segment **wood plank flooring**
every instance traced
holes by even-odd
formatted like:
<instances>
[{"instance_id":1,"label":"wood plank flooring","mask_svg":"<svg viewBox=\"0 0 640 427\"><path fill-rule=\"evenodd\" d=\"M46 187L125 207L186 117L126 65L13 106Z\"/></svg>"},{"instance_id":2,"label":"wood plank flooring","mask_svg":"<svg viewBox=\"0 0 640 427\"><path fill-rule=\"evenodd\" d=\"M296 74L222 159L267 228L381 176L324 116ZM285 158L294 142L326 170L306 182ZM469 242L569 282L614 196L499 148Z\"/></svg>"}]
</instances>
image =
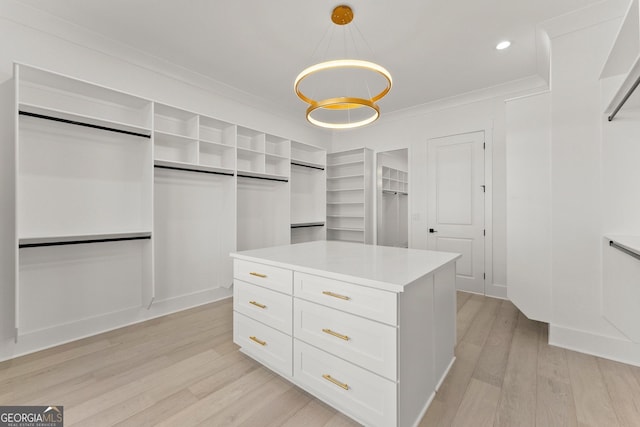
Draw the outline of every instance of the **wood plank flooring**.
<instances>
[{"instance_id":1,"label":"wood plank flooring","mask_svg":"<svg viewBox=\"0 0 640 427\"><path fill-rule=\"evenodd\" d=\"M354 422L242 354L232 342L232 301L228 299L0 363L0 405L64 405L66 426L257 426L318 427L357 426ZM528 320L510 302L458 292L457 360L420 424L421 427L454 426L545 426L640 426L640 368L570 351L547 345L547 325Z\"/></svg>"}]
</instances>

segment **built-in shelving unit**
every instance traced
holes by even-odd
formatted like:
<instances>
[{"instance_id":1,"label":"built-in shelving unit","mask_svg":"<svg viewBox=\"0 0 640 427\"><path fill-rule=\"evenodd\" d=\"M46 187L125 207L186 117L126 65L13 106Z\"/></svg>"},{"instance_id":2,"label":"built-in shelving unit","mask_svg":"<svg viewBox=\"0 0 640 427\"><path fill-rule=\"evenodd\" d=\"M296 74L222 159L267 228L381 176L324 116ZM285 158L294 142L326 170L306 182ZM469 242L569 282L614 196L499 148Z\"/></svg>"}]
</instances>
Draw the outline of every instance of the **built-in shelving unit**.
<instances>
[{"instance_id":1,"label":"built-in shelving unit","mask_svg":"<svg viewBox=\"0 0 640 427\"><path fill-rule=\"evenodd\" d=\"M381 166L381 190L384 192L388 192L396 194L401 194L408 195L408 172L403 171L386 166Z\"/></svg>"},{"instance_id":2,"label":"built-in shelving unit","mask_svg":"<svg viewBox=\"0 0 640 427\"><path fill-rule=\"evenodd\" d=\"M29 66L16 64L11 112L16 151L15 326L17 339L27 352L229 296L233 281L231 251L326 238L326 153L323 149L227 122L201 114Z\"/></svg>"},{"instance_id":3,"label":"built-in shelving unit","mask_svg":"<svg viewBox=\"0 0 640 427\"><path fill-rule=\"evenodd\" d=\"M373 155L370 149L363 148L328 154L327 169L327 240L339 240L366 243L373 243L373 190L375 184L373 170Z\"/></svg>"},{"instance_id":4,"label":"built-in shelving unit","mask_svg":"<svg viewBox=\"0 0 640 427\"><path fill-rule=\"evenodd\" d=\"M299 243L318 240L326 240L326 234L326 151L318 147L298 142L292 140L290 165L291 171L291 243Z\"/></svg>"},{"instance_id":5,"label":"built-in shelving unit","mask_svg":"<svg viewBox=\"0 0 640 427\"><path fill-rule=\"evenodd\" d=\"M110 314L120 306L148 306L153 299L152 194L152 102L127 94L32 67L15 65L16 119L16 248L15 317L16 336L66 324L72 321ZM68 295L95 295L90 302L69 309ZM41 306L45 300L49 307Z\"/></svg>"}]
</instances>

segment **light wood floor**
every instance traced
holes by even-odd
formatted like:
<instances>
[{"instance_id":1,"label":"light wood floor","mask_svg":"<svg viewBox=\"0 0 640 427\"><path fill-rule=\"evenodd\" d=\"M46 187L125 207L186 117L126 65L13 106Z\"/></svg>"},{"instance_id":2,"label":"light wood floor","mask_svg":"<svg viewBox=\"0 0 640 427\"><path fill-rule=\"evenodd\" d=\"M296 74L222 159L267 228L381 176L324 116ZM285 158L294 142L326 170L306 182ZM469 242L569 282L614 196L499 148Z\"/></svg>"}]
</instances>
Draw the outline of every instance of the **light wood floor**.
<instances>
[{"instance_id":1,"label":"light wood floor","mask_svg":"<svg viewBox=\"0 0 640 427\"><path fill-rule=\"evenodd\" d=\"M232 342L232 303L229 299L61 346L0 364L0 405L64 405L65 426L229 426L351 426L355 423L240 353ZM640 426L640 368L548 346L546 325L527 320L510 302L462 293L458 293L458 332L457 361L419 426L594 426Z\"/></svg>"}]
</instances>

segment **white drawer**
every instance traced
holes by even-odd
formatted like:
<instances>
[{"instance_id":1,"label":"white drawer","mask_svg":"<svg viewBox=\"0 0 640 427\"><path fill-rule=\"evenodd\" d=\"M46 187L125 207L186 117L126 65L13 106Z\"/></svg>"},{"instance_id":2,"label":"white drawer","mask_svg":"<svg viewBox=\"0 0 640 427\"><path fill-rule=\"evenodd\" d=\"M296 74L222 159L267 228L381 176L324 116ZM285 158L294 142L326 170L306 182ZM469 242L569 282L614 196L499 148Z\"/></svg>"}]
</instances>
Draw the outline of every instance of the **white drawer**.
<instances>
[{"instance_id":1,"label":"white drawer","mask_svg":"<svg viewBox=\"0 0 640 427\"><path fill-rule=\"evenodd\" d=\"M295 381L310 392L356 420L368 426L392 427L397 425L396 416L396 383L390 381L327 353L306 344L296 339L294 343L294 377Z\"/></svg>"},{"instance_id":2,"label":"white drawer","mask_svg":"<svg viewBox=\"0 0 640 427\"><path fill-rule=\"evenodd\" d=\"M234 259L234 278L288 294L292 294L292 285L293 271L258 263Z\"/></svg>"},{"instance_id":3,"label":"white drawer","mask_svg":"<svg viewBox=\"0 0 640 427\"><path fill-rule=\"evenodd\" d=\"M347 312L389 324L393 326L397 325L397 293L389 292L357 285L341 281L325 278L304 273L295 272L294 281L294 296Z\"/></svg>"},{"instance_id":4,"label":"white drawer","mask_svg":"<svg viewBox=\"0 0 640 427\"><path fill-rule=\"evenodd\" d=\"M234 282L234 310L277 329L287 334L291 335L292 331L292 297L287 295L244 282L236 279Z\"/></svg>"},{"instance_id":5,"label":"white drawer","mask_svg":"<svg viewBox=\"0 0 640 427\"><path fill-rule=\"evenodd\" d=\"M294 336L299 339L394 381L397 379L397 328L303 300L295 299L294 304Z\"/></svg>"},{"instance_id":6,"label":"white drawer","mask_svg":"<svg viewBox=\"0 0 640 427\"><path fill-rule=\"evenodd\" d=\"M234 311L234 342L241 347L243 352L252 357L267 367L277 372L286 377L291 377L292 373L292 337L247 317L240 313Z\"/></svg>"}]
</instances>

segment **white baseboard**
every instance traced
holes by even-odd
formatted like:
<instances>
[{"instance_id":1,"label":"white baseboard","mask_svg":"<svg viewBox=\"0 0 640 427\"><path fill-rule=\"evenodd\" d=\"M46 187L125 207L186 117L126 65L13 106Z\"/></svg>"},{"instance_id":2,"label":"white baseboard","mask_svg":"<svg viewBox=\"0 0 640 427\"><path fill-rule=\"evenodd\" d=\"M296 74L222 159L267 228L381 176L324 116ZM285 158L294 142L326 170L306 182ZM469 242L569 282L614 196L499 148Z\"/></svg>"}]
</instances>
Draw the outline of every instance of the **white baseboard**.
<instances>
[{"instance_id":1,"label":"white baseboard","mask_svg":"<svg viewBox=\"0 0 640 427\"><path fill-rule=\"evenodd\" d=\"M437 392L446 378L449 372L455 363L456 357L454 356L451 360L450 364L448 366L436 385L435 390Z\"/></svg>"},{"instance_id":2,"label":"white baseboard","mask_svg":"<svg viewBox=\"0 0 640 427\"><path fill-rule=\"evenodd\" d=\"M45 329L29 332L19 336L17 342L12 339L7 339L0 343L0 362L85 338L173 313L227 298L232 296L232 290L224 288L214 288L192 294L180 296L167 300L155 302L149 309L138 307L129 308L118 311L80 320L76 322L53 326Z\"/></svg>"},{"instance_id":3,"label":"white baseboard","mask_svg":"<svg viewBox=\"0 0 640 427\"><path fill-rule=\"evenodd\" d=\"M549 327L549 344L567 349L592 355L636 366L640 366L640 344L614 337L599 335L574 329L558 326L551 324Z\"/></svg>"},{"instance_id":4,"label":"white baseboard","mask_svg":"<svg viewBox=\"0 0 640 427\"><path fill-rule=\"evenodd\" d=\"M413 423L413 427L418 427L420 424L423 418L434 399L436 394L435 390L430 396L425 405L421 411L414 424Z\"/></svg>"},{"instance_id":5,"label":"white baseboard","mask_svg":"<svg viewBox=\"0 0 640 427\"><path fill-rule=\"evenodd\" d=\"M485 295L488 296L501 299L508 299L507 294L507 286L499 284L492 283L487 285L485 289Z\"/></svg>"}]
</instances>

